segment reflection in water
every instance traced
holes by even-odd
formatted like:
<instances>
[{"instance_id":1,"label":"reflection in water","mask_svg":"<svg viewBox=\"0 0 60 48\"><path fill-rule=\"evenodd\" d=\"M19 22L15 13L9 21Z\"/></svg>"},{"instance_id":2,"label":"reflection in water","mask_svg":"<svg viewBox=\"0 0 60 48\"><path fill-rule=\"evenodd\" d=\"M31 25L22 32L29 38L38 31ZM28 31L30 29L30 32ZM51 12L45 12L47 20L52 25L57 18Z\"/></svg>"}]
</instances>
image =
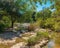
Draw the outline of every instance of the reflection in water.
<instances>
[{"instance_id":1,"label":"reflection in water","mask_svg":"<svg viewBox=\"0 0 60 48\"><path fill-rule=\"evenodd\" d=\"M54 40L50 40L48 44L47 45L48 48L54 48L55 43Z\"/></svg>"}]
</instances>

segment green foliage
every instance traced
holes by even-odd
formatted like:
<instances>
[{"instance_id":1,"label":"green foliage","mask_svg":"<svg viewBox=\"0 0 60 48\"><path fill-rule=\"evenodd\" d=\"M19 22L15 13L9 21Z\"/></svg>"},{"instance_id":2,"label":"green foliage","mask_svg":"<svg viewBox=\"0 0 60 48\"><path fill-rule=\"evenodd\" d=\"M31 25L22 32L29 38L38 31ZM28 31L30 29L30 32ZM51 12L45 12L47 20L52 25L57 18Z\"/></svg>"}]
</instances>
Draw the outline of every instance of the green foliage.
<instances>
[{"instance_id":1,"label":"green foliage","mask_svg":"<svg viewBox=\"0 0 60 48\"><path fill-rule=\"evenodd\" d=\"M53 26L55 31L56 31L60 32L60 22L56 22Z\"/></svg>"},{"instance_id":2,"label":"green foliage","mask_svg":"<svg viewBox=\"0 0 60 48\"><path fill-rule=\"evenodd\" d=\"M30 46L35 45L37 41L36 37L32 37L28 39L28 45Z\"/></svg>"},{"instance_id":3,"label":"green foliage","mask_svg":"<svg viewBox=\"0 0 60 48\"><path fill-rule=\"evenodd\" d=\"M35 26L43 28L45 28L45 24L44 26L45 23L45 20L41 19L43 18L38 18L36 22L35 21Z\"/></svg>"},{"instance_id":4,"label":"green foliage","mask_svg":"<svg viewBox=\"0 0 60 48\"><path fill-rule=\"evenodd\" d=\"M1 20L0 22L0 33L2 33L5 29L5 25Z\"/></svg>"},{"instance_id":5,"label":"green foliage","mask_svg":"<svg viewBox=\"0 0 60 48\"><path fill-rule=\"evenodd\" d=\"M31 46L36 44L37 42L38 44L40 40L44 38L48 38L49 36L48 32L37 32L36 36L34 37L30 37L28 40L28 45Z\"/></svg>"},{"instance_id":6,"label":"green foliage","mask_svg":"<svg viewBox=\"0 0 60 48\"><path fill-rule=\"evenodd\" d=\"M49 33L47 32L37 32L37 36L41 38L45 38L49 37Z\"/></svg>"},{"instance_id":7,"label":"green foliage","mask_svg":"<svg viewBox=\"0 0 60 48\"><path fill-rule=\"evenodd\" d=\"M57 18L48 18L45 22L45 28L49 28L55 31L60 31L60 26L59 28L60 24L60 16L59 18L55 17Z\"/></svg>"},{"instance_id":8,"label":"green foliage","mask_svg":"<svg viewBox=\"0 0 60 48\"><path fill-rule=\"evenodd\" d=\"M41 26L42 22L42 19L40 18L38 18L35 24L37 25L35 26Z\"/></svg>"},{"instance_id":9,"label":"green foliage","mask_svg":"<svg viewBox=\"0 0 60 48\"><path fill-rule=\"evenodd\" d=\"M25 22L30 23L28 22L33 22L32 17L32 12L33 14L32 10L28 10L30 11L27 11L21 16L19 20L20 22ZM21 20L22 20L23 21L21 21Z\"/></svg>"},{"instance_id":10,"label":"green foliage","mask_svg":"<svg viewBox=\"0 0 60 48\"><path fill-rule=\"evenodd\" d=\"M50 17L51 17L51 13L53 13L48 9L50 8L44 8L42 11L38 12L36 18L39 19L37 18L42 18L44 20Z\"/></svg>"},{"instance_id":11,"label":"green foliage","mask_svg":"<svg viewBox=\"0 0 60 48\"><path fill-rule=\"evenodd\" d=\"M47 18L47 20L45 22L45 27L48 28L53 29L53 25L55 24L55 18Z\"/></svg>"},{"instance_id":12,"label":"green foliage","mask_svg":"<svg viewBox=\"0 0 60 48\"><path fill-rule=\"evenodd\" d=\"M5 16L3 16L1 21L0 19L0 32L6 31L5 30L5 28L7 28L11 26L11 22L9 17Z\"/></svg>"},{"instance_id":13,"label":"green foliage","mask_svg":"<svg viewBox=\"0 0 60 48\"><path fill-rule=\"evenodd\" d=\"M46 4L48 0L44 0L43 2L42 0L29 0L27 1L27 0L24 1L23 0L17 0L15 1L15 0L9 0L9 1L6 0L5 1L0 0L0 8L2 9L0 11L1 16L4 16L2 20L4 23L6 27L9 27L10 26L10 24L12 24L12 27L15 21L18 20L22 22L29 22L30 23L30 22L33 22L33 20L32 20L32 13L36 11L36 2L40 2L41 5L44 3ZM54 2L55 1L55 3L52 5L55 6L53 8L55 7L56 8L56 11L55 14L53 12L51 12L49 8L43 8L43 10L37 13L35 17L36 17L36 19L37 21L36 21L36 26L44 27L44 28L50 28L50 29L53 29L57 31L59 31L60 30L59 25L60 25L59 21L60 21L60 17L56 19L56 18L51 18L51 13L53 13L53 15L55 16L56 13L56 16L60 16L60 3L59 3L59 0L54 0L54 1L50 0L50 2ZM35 27L33 25L30 25L29 30L34 30ZM10 16L11 19L8 18L8 14ZM10 23L10 20L11 20L11 23ZM5 15L7 15L6 17ZM1 19L1 17L0 18ZM23 14L23 15L22 15ZM21 15L22 15L22 16Z\"/></svg>"},{"instance_id":14,"label":"green foliage","mask_svg":"<svg viewBox=\"0 0 60 48\"><path fill-rule=\"evenodd\" d=\"M4 16L3 15L2 20L6 27L10 27L11 25L11 21L9 17L8 16Z\"/></svg>"},{"instance_id":15,"label":"green foliage","mask_svg":"<svg viewBox=\"0 0 60 48\"><path fill-rule=\"evenodd\" d=\"M40 27L45 28L45 22L47 22L46 20L50 20L50 19L47 19L51 17L51 14L52 12L49 10L49 8L46 9L46 8L41 11L37 13L36 20L38 21L36 23L37 23L37 25L39 25ZM48 22L49 22L49 21Z\"/></svg>"},{"instance_id":16,"label":"green foliage","mask_svg":"<svg viewBox=\"0 0 60 48\"><path fill-rule=\"evenodd\" d=\"M60 26L59 28L60 24L60 17L55 17L57 18L53 17L49 17L51 18L48 18L44 20L40 18L38 18L38 20L36 22L36 26L39 26L43 28L48 28L55 31L60 31Z\"/></svg>"}]
</instances>

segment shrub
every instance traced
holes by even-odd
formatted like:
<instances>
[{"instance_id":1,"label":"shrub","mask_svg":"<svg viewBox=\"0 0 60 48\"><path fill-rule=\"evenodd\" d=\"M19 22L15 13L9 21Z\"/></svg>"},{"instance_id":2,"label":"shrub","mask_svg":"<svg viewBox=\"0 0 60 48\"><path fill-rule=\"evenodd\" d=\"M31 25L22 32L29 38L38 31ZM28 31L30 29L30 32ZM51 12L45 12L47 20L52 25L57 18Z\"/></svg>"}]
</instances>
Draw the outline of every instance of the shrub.
<instances>
[{"instance_id":1,"label":"shrub","mask_svg":"<svg viewBox=\"0 0 60 48\"><path fill-rule=\"evenodd\" d=\"M9 17L7 16L3 16L2 20L4 24L6 27L7 28L11 26L11 21Z\"/></svg>"},{"instance_id":2,"label":"shrub","mask_svg":"<svg viewBox=\"0 0 60 48\"><path fill-rule=\"evenodd\" d=\"M39 18L36 22L36 26L44 28L44 25L45 21L41 18Z\"/></svg>"},{"instance_id":3,"label":"shrub","mask_svg":"<svg viewBox=\"0 0 60 48\"><path fill-rule=\"evenodd\" d=\"M32 37L28 39L28 46L31 46L36 44L37 42L37 41L36 37Z\"/></svg>"},{"instance_id":4,"label":"shrub","mask_svg":"<svg viewBox=\"0 0 60 48\"><path fill-rule=\"evenodd\" d=\"M34 37L30 37L28 40L28 46L32 46L38 43L39 43L40 40L44 38L48 38L49 36L48 32L37 32L37 35Z\"/></svg>"},{"instance_id":5,"label":"shrub","mask_svg":"<svg viewBox=\"0 0 60 48\"><path fill-rule=\"evenodd\" d=\"M37 32L37 36L41 38L48 38L49 37L49 33L47 32Z\"/></svg>"},{"instance_id":6,"label":"shrub","mask_svg":"<svg viewBox=\"0 0 60 48\"><path fill-rule=\"evenodd\" d=\"M59 33L60 29L60 22L56 22L53 26L55 31L58 31Z\"/></svg>"},{"instance_id":7,"label":"shrub","mask_svg":"<svg viewBox=\"0 0 60 48\"><path fill-rule=\"evenodd\" d=\"M9 17L5 16L4 17L3 15L2 20L0 20L0 33L5 31L5 27L6 28L10 27L11 23L10 25L10 21Z\"/></svg>"},{"instance_id":8,"label":"shrub","mask_svg":"<svg viewBox=\"0 0 60 48\"><path fill-rule=\"evenodd\" d=\"M2 33L4 31L5 27L4 23L2 22L0 22L0 33Z\"/></svg>"},{"instance_id":9,"label":"shrub","mask_svg":"<svg viewBox=\"0 0 60 48\"><path fill-rule=\"evenodd\" d=\"M35 24L37 25L35 26L40 26L42 21L43 20L39 18L39 20L38 18Z\"/></svg>"},{"instance_id":10,"label":"shrub","mask_svg":"<svg viewBox=\"0 0 60 48\"><path fill-rule=\"evenodd\" d=\"M56 18L56 22L60 22L60 16L59 16L57 17Z\"/></svg>"},{"instance_id":11,"label":"shrub","mask_svg":"<svg viewBox=\"0 0 60 48\"><path fill-rule=\"evenodd\" d=\"M53 25L55 24L55 18L47 18L47 20L45 22L45 28L48 28L53 29Z\"/></svg>"}]
</instances>

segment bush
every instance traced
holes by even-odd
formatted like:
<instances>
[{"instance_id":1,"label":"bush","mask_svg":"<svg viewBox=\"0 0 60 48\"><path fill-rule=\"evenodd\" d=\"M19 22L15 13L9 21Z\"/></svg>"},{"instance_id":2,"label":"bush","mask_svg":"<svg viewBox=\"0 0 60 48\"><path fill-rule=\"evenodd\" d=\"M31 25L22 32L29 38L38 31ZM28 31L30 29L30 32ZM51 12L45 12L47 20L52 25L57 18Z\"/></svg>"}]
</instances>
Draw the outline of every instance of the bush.
<instances>
[{"instance_id":1,"label":"bush","mask_svg":"<svg viewBox=\"0 0 60 48\"><path fill-rule=\"evenodd\" d=\"M28 46L32 46L40 42L42 40L40 39L46 38L50 37L49 36L48 32L37 32L37 35L34 37L29 38L28 41Z\"/></svg>"},{"instance_id":2,"label":"bush","mask_svg":"<svg viewBox=\"0 0 60 48\"><path fill-rule=\"evenodd\" d=\"M2 22L0 22L0 33L2 33L4 31L5 27L4 23Z\"/></svg>"},{"instance_id":3,"label":"bush","mask_svg":"<svg viewBox=\"0 0 60 48\"><path fill-rule=\"evenodd\" d=\"M37 32L37 36L41 38L48 38L49 37L49 33L47 32Z\"/></svg>"},{"instance_id":4,"label":"bush","mask_svg":"<svg viewBox=\"0 0 60 48\"><path fill-rule=\"evenodd\" d=\"M11 21L9 17L7 16L3 16L2 20L4 24L6 27L7 28L11 26Z\"/></svg>"},{"instance_id":5,"label":"bush","mask_svg":"<svg viewBox=\"0 0 60 48\"><path fill-rule=\"evenodd\" d=\"M28 39L28 46L31 46L36 44L37 42L37 41L36 37L32 37Z\"/></svg>"},{"instance_id":6,"label":"bush","mask_svg":"<svg viewBox=\"0 0 60 48\"><path fill-rule=\"evenodd\" d=\"M53 29L53 25L54 25L56 21L55 22L55 18L47 18L47 20L45 22L45 28L48 28Z\"/></svg>"},{"instance_id":7,"label":"bush","mask_svg":"<svg viewBox=\"0 0 60 48\"><path fill-rule=\"evenodd\" d=\"M60 32L60 22L56 22L53 26L55 31Z\"/></svg>"},{"instance_id":8,"label":"bush","mask_svg":"<svg viewBox=\"0 0 60 48\"><path fill-rule=\"evenodd\" d=\"M39 18L36 22L36 26L44 28L44 25L45 21L41 18Z\"/></svg>"},{"instance_id":9,"label":"bush","mask_svg":"<svg viewBox=\"0 0 60 48\"><path fill-rule=\"evenodd\" d=\"M11 23L10 25L10 21L9 17L5 16L4 17L3 15L2 20L0 20L0 33L5 31L5 27L6 28L10 27Z\"/></svg>"},{"instance_id":10,"label":"bush","mask_svg":"<svg viewBox=\"0 0 60 48\"><path fill-rule=\"evenodd\" d=\"M36 22L36 24L35 22L36 26L40 26L42 22L42 19L39 18Z\"/></svg>"}]
</instances>

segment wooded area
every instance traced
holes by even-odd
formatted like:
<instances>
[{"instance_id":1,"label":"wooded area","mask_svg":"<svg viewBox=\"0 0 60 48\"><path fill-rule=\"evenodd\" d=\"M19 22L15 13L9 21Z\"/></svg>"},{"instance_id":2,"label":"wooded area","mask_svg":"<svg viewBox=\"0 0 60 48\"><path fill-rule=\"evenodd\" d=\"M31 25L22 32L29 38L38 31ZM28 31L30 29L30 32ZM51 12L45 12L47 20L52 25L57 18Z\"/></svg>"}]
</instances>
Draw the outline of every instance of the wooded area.
<instances>
[{"instance_id":1,"label":"wooded area","mask_svg":"<svg viewBox=\"0 0 60 48\"><path fill-rule=\"evenodd\" d=\"M29 46L37 44L35 43L38 42L40 39L45 38L49 38L49 39L53 38L55 40L56 44L59 44L60 46L60 0L4 0L0 0L0 34L3 34L9 32L15 33L14 32L17 34L18 37L20 33L24 34L24 32L32 32L30 31L36 32L37 36L36 34L36 37L29 38L28 41L27 40ZM44 5L49 1L50 1L51 6L49 7L43 7L42 10L38 11L37 10L38 6L37 5L38 2L42 7L44 3ZM35 31L36 29L40 29L41 28L46 30L48 30L43 32L45 33L41 33L41 31ZM50 32L52 37L49 37L49 34ZM30 36L29 34L28 36ZM19 38L18 40L20 40ZM4 48L3 46L2 48ZM6 48L8 48L7 46Z\"/></svg>"}]
</instances>

